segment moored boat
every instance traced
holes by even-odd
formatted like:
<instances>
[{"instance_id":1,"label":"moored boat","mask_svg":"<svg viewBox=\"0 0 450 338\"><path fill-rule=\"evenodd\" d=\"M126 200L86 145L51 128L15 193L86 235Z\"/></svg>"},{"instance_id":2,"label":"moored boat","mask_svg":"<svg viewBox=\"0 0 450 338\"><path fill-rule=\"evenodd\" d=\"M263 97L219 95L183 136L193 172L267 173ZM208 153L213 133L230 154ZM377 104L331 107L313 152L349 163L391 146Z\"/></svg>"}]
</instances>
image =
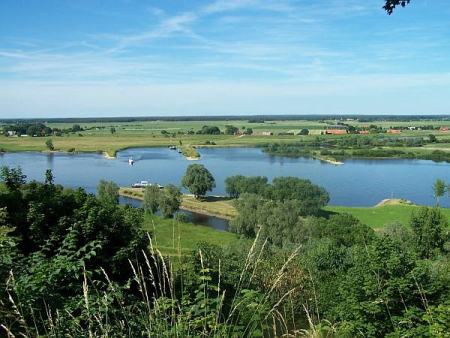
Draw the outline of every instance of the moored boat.
<instances>
[{"instance_id":1,"label":"moored boat","mask_svg":"<svg viewBox=\"0 0 450 338\"><path fill-rule=\"evenodd\" d=\"M144 188L148 186L156 186L160 189L164 188L163 187L162 185L155 183L150 183L147 181L142 181L132 184L132 188Z\"/></svg>"}]
</instances>

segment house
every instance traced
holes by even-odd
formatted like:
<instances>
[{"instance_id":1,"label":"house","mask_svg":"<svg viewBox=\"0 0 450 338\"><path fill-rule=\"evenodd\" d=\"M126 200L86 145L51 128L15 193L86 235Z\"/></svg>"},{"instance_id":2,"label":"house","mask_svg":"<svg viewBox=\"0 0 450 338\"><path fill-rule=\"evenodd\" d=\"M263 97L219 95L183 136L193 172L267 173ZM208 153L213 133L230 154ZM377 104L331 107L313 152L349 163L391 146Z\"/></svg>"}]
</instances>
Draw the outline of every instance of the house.
<instances>
[{"instance_id":1,"label":"house","mask_svg":"<svg viewBox=\"0 0 450 338\"><path fill-rule=\"evenodd\" d=\"M360 134L369 134L369 131L367 130L361 130L357 132Z\"/></svg>"},{"instance_id":2,"label":"house","mask_svg":"<svg viewBox=\"0 0 450 338\"><path fill-rule=\"evenodd\" d=\"M449 131L449 127L440 127L439 131L444 132L448 132Z\"/></svg>"},{"instance_id":3,"label":"house","mask_svg":"<svg viewBox=\"0 0 450 338\"><path fill-rule=\"evenodd\" d=\"M16 131L9 131L11 130L7 131L7 136L15 136L16 135Z\"/></svg>"},{"instance_id":4,"label":"house","mask_svg":"<svg viewBox=\"0 0 450 338\"><path fill-rule=\"evenodd\" d=\"M261 135L266 136L272 136L273 134L273 132L267 131L263 131L261 134Z\"/></svg>"}]
</instances>

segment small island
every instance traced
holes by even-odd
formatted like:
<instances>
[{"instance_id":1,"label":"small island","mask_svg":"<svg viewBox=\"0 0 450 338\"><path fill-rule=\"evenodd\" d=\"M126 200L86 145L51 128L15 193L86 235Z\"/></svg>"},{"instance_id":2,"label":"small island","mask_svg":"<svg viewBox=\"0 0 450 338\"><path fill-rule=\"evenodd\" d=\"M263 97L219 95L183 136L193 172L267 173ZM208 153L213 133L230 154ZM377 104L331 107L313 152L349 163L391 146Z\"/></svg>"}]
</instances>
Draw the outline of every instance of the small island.
<instances>
[{"instance_id":1,"label":"small island","mask_svg":"<svg viewBox=\"0 0 450 338\"><path fill-rule=\"evenodd\" d=\"M183 146L179 147L179 151L184 155L186 159L191 161L194 160L199 160L200 158L200 154L195 147L190 145L185 145L187 146Z\"/></svg>"}]
</instances>

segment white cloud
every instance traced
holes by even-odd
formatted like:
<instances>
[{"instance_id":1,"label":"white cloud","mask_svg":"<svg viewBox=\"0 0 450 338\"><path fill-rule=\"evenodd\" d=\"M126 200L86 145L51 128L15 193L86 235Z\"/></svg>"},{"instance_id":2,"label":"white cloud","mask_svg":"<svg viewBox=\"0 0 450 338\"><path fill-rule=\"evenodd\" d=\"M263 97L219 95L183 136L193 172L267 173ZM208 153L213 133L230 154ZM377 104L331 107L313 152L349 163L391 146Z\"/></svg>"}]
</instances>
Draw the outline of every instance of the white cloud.
<instances>
[{"instance_id":1,"label":"white cloud","mask_svg":"<svg viewBox=\"0 0 450 338\"><path fill-rule=\"evenodd\" d=\"M143 115L148 116L171 115L198 115L251 114L299 114L324 113L400 114L427 113L442 114L450 112L449 106L439 98L445 94L450 86L450 73L443 74L401 75L340 76L317 80L305 80L294 83L265 84L254 82L202 82L175 84L122 84L74 83L69 85L65 83L48 83L34 82L22 83L0 82L0 117L46 117L63 116L112 116ZM425 84L429 90L422 90Z\"/></svg>"}]
</instances>

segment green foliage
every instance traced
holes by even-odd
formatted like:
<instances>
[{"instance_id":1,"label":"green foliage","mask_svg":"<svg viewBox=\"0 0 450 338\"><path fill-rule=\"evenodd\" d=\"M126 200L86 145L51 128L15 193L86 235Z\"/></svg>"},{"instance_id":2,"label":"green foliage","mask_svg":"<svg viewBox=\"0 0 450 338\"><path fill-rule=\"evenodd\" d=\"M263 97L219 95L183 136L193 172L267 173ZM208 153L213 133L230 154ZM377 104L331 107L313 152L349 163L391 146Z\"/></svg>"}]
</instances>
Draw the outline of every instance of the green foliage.
<instances>
[{"instance_id":1,"label":"green foliage","mask_svg":"<svg viewBox=\"0 0 450 338\"><path fill-rule=\"evenodd\" d=\"M261 176L256 176L248 177L241 175L234 176L226 177L225 184L225 188L228 195L233 198L237 198L243 193L250 193L263 195L268 186L268 181L267 177Z\"/></svg>"},{"instance_id":2,"label":"green foliage","mask_svg":"<svg viewBox=\"0 0 450 338\"><path fill-rule=\"evenodd\" d=\"M5 125L3 128L3 132L6 136L9 131L13 132L17 135L40 136L48 136L52 134L53 130L44 124L42 123L16 123L18 124Z\"/></svg>"},{"instance_id":3,"label":"green foliage","mask_svg":"<svg viewBox=\"0 0 450 338\"><path fill-rule=\"evenodd\" d=\"M304 128L300 130L299 135L309 135L309 130L305 128Z\"/></svg>"},{"instance_id":4,"label":"green foliage","mask_svg":"<svg viewBox=\"0 0 450 338\"><path fill-rule=\"evenodd\" d=\"M78 132L83 131L83 127L82 129L81 126L78 124L74 124L71 129L71 131L75 133Z\"/></svg>"},{"instance_id":5,"label":"green foliage","mask_svg":"<svg viewBox=\"0 0 450 338\"><path fill-rule=\"evenodd\" d=\"M329 201L329 196L325 189L313 184L309 180L305 180L294 177L278 177L273 180L272 184L267 183L267 178L258 176L252 177L247 177L240 175L228 177L225 182L225 188L230 197L237 198L243 193L252 194L257 194L265 198L282 202L293 200L297 200L297 206L301 215L313 215L318 213L320 209L326 205Z\"/></svg>"},{"instance_id":6,"label":"green foliage","mask_svg":"<svg viewBox=\"0 0 450 338\"><path fill-rule=\"evenodd\" d=\"M197 198L205 195L207 191L211 191L215 186L215 182L214 178L210 172L202 165L198 164L192 164L188 166L185 174L182 179L182 185L190 191Z\"/></svg>"},{"instance_id":7,"label":"green foliage","mask_svg":"<svg viewBox=\"0 0 450 338\"><path fill-rule=\"evenodd\" d=\"M100 181L97 187L97 194L98 198L102 203L109 204L117 204L119 200L119 186L115 183L111 181L100 180Z\"/></svg>"},{"instance_id":8,"label":"green foliage","mask_svg":"<svg viewBox=\"0 0 450 338\"><path fill-rule=\"evenodd\" d=\"M142 213L140 209L119 206L114 203L105 203L81 190L69 190L54 184L50 176L51 172L47 172L47 183L29 182L0 193L1 224L7 227L7 231L0 230L0 317L2 324L20 332L22 324L33 322L33 318L47 318L47 310L67 312L71 316L78 314L77 302L83 294L82 285L83 273L90 279L100 281L106 273L110 281L125 287L124 291L132 298L134 286L130 283L134 273L129 262L148 262L149 269L154 269L156 262L148 250L146 237L141 229ZM95 283L100 293L106 290L105 283ZM34 324L37 330L46 325L45 320ZM149 287L146 291L150 297L156 291L154 287ZM21 309L21 320L17 322L17 315ZM20 308L15 308L11 302L16 302ZM154 286L158 285L158 279L154 279ZM86 328L82 321L80 326Z\"/></svg>"},{"instance_id":9,"label":"green foliage","mask_svg":"<svg viewBox=\"0 0 450 338\"><path fill-rule=\"evenodd\" d=\"M433 189L434 195L436 199L437 205L439 205L439 202L440 198L444 196L446 192L447 188L447 184L442 180L441 179L437 179L433 185Z\"/></svg>"},{"instance_id":10,"label":"green foliage","mask_svg":"<svg viewBox=\"0 0 450 338\"><path fill-rule=\"evenodd\" d=\"M230 223L230 230L232 231L250 238L255 237L259 227L260 227L259 220L260 208L262 208L267 201L263 198L255 194L243 194L235 203L236 211L237 209L238 214Z\"/></svg>"},{"instance_id":11,"label":"green foliage","mask_svg":"<svg viewBox=\"0 0 450 338\"><path fill-rule=\"evenodd\" d=\"M46 146L48 150L53 151L55 149L53 143L52 139L47 139L45 143Z\"/></svg>"},{"instance_id":12,"label":"green foliage","mask_svg":"<svg viewBox=\"0 0 450 338\"><path fill-rule=\"evenodd\" d=\"M211 135L220 135L220 129L216 126L210 126L204 125L201 129L196 132L196 134Z\"/></svg>"},{"instance_id":13,"label":"green foliage","mask_svg":"<svg viewBox=\"0 0 450 338\"><path fill-rule=\"evenodd\" d=\"M323 188L313 184L309 180L305 180L294 177L278 177L273 180L271 187L267 190L267 197L282 202L290 200L294 200L298 201L298 207L302 215L313 215L318 213L320 209L326 205L329 201L329 193Z\"/></svg>"},{"instance_id":14,"label":"green foliage","mask_svg":"<svg viewBox=\"0 0 450 338\"><path fill-rule=\"evenodd\" d=\"M296 157L310 157L317 153L326 156L331 156L345 158L396 158L417 159L432 160L438 162L450 162L450 154L442 150L424 151L418 151L416 149L434 141L428 137L396 137L377 134L368 136L364 135L348 135L344 137L337 137L331 138L327 136L323 136L314 138L306 138L299 142L293 143L274 143L263 145L263 151L273 155ZM413 148L409 152L407 148ZM399 149L400 147L405 148L405 150Z\"/></svg>"},{"instance_id":15,"label":"green foliage","mask_svg":"<svg viewBox=\"0 0 450 338\"><path fill-rule=\"evenodd\" d=\"M391 15L397 6L401 6L404 7L411 2L409 1L411 0L385 0L385 4L383 7L384 10L390 15Z\"/></svg>"},{"instance_id":16,"label":"green foliage","mask_svg":"<svg viewBox=\"0 0 450 338\"><path fill-rule=\"evenodd\" d=\"M297 201L293 200L281 201L268 200L254 194L243 194L236 203L238 214L231 222L231 230L246 237L255 237L259 230L261 236L268 239L272 243L278 246L288 247L297 244L305 243L313 239L318 239L327 238L339 245L346 246L351 246L357 243L364 243L374 237L374 231L369 227L360 223L357 219L350 215L346 214L342 214L334 215L328 219L311 217L307 218L303 217Z\"/></svg>"},{"instance_id":17,"label":"green foliage","mask_svg":"<svg viewBox=\"0 0 450 338\"><path fill-rule=\"evenodd\" d=\"M238 134L239 128L236 127L231 125L226 125L225 128L225 134L228 135L235 135L237 132Z\"/></svg>"},{"instance_id":18,"label":"green foliage","mask_svg":"<svg viewBox=\"0 0 450 338\"><path fill-rule=\"evenodd\" d=\"M226 189L228 194L233 197L240 197L234 202L238 215L230 222L231 230L246 237L255 237L260 228L261 234L275 245L284 246L301 242L304 237L305 223L303 216L318 215L321 209L329 201L329 195L324 189L313 184L308 180L304 180L292 177L279 177L274 179L272 184L267 184L267 177L246 177L237 175L226 179Z\"/></svg>"},{"instance_id":19,"label":"green foliage","mask_svg":"<svg viewBox=\"0 0 450 338\"><path fill-rule=\"evenodd\" d=\"M145 211L150 213L153 214L158 210L159 205L160 193L160 188L155 185L151 185L144 188L144 196L142 206Z\"/></svg>"},{"instance_id":20,"label":"green foliage","mask_svg":"<svg viewBox=\"0 0 450 338\"><path fill-rule=\"evenodd\" d=\"M181 192L179 188L173 185L169 184L160 192L159 197L159 202L158 202L160 210L164 217L172 217L175 212L178 211L181 204L181 200L182 196Z\"/></svg>"},{"instance_id":21,"label":"green foliage","mask_svg":"<svg viewBox=\"0 0 450 338\"><path fill-rule=\"evenodd\" d=\"M378 238L371 245L356 247L353 251L353 266L347 270L346 275L341 281L338 287L338 302L331 312L343 323L343 330L353 334L364 332L366 336L383 336L404 326L411 328L416 325L415 321L408 317L411 312L424 312L426 308L425 298L431 300L438 290L442 292L442 288L431 277L430 265L416 261L414 254L403 249L400 244L392 241L387 238Z\"/></svg>"},{"instance_id":22,"label":"green foliage","mask_svg":"<svg viewBox=\"0 0 450 338\"><path fill-rule=\"evenodd\" d=\"M16 168L11 168L11 169L5 166L1 168L0 175L1 180L3 181L5 185L10 191L17 190L26 182L26 175L24 175L20 167Z\"/></svg>"},{"instance_id":23,"label":"green foliage","mask_svg":"<svg viewBox=\"0 0 450 338\"><path fill-rule=\"evenodd\" d=\"M253 129L251 128L246 128L243 132L244 135L252 135L253 133Z\"/></svg>"},{"instance_id":24,"label":"green foliage","mask_svg":"<svg viewBox=\"0 0 450 338\"><path fill-rule=\"evenodd\" d=\"M438 208L429 208L423 207L417 212L413 212L410 223L413 233L413 237L416 247L416 249L421 257L426 258L430 258L439 253L444 249L444 243L449 240L448 227L448 221Z\"/></svg>"},{"instance_id":25,"label":"green foliage","mask_svg":"<svg viewBox=\"0 0 450 338\"><path fill-rule=\"evenodd\" d=\"M45 184L49 185L53 185L54 181L54 177L51 169L47 169L45 172Z\"/></svg>"}]
</instances>

